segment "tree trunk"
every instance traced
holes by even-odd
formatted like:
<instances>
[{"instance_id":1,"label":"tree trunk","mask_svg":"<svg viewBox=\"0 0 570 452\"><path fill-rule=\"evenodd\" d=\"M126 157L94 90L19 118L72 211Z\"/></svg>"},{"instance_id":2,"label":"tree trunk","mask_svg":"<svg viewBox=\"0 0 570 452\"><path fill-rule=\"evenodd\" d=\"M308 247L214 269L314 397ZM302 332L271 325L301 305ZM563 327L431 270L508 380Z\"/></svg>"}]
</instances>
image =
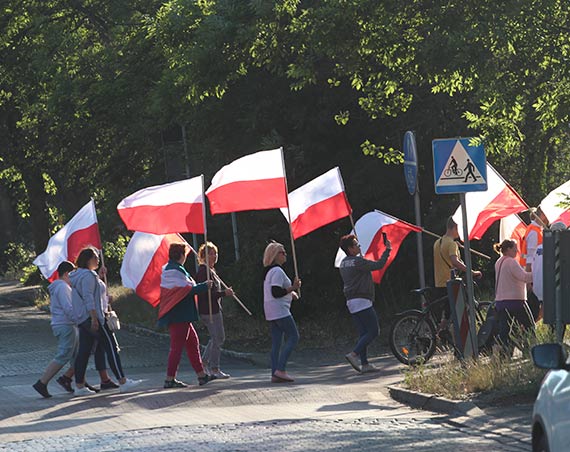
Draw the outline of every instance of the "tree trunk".
<instances>
[{"instance_id":1,"label":"tree trunk","mask_svg":"<svg viewBox=\"0 0 570 452\"><path fill-rule=\"evenodd\" d=\"M46 247L50 236L49 219L47 209L47 196L45 192L43 176L41 171L35 168L21 168L20 170L27 190L30 208L29 210L32 234L35 250L37 254L43 253Z\"/></svg>"}]
</instances>

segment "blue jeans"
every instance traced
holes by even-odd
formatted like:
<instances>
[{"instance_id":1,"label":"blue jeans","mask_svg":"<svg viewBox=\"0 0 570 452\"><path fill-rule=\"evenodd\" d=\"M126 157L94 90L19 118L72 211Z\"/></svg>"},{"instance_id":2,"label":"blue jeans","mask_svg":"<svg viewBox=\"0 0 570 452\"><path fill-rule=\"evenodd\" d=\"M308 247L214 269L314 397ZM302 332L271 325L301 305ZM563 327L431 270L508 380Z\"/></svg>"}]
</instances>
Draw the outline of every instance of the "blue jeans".
<instances>
[{"instance_id":1,"label":"blue jeans","mask_svg":"<svg viewBox=\"0 0 570 452\"><path fill-rule=\"evenodd\" d=\"M353 351L355 353L359 355L362 365L368 364L367 349L368 345L378 336L379 332L378 320L377 315L373 307L371 307L364 310L351 314L360 335L357 343Z\"/></svg>"},{"instance_id":2,"label":"blue jeans","mask_svg":"<svg viewBox=\"0 0 570 452\"><path fill-rule=\"evenodd\" d=\"M271 357L272 376L276 370L285 371L287 362L290 355L297 344L300 338L295 321L291 315L287 317L270 321L272 342ZM283 346L283 336L285 336L285 343Z\"/></svg>"}]
</instances>

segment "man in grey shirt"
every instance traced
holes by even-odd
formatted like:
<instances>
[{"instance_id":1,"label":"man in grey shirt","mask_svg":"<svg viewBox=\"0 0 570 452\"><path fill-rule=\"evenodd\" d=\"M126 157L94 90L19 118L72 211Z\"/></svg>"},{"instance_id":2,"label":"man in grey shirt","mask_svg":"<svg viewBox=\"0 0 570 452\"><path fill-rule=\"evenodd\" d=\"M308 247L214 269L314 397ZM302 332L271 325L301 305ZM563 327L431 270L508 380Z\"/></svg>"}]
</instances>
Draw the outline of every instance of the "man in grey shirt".
<instances>
[{"instance_id":1,"label":"man in grey shirt","mask_svg":"<svg viewBox=\"0 0 570 452\"><path fill-rule=\"evenodd\" d=\"M342 237L340 241L340 247L347 255L340 264L340 273L344 283L344 291L347 301L347 306L353 318L359 333L359 338L353 351L344 356L356 371L364 373L379 370L368 362L367 347L378 335L379 331L377 315L373 307L374 293L374 283L372 278L371 271L383 269L391 251L391 243L385 238L384 243L386 248L379 260L375 261L368 260L362 257L359 243L355 235L350 234Z\"/></svg>"}]
</instances>

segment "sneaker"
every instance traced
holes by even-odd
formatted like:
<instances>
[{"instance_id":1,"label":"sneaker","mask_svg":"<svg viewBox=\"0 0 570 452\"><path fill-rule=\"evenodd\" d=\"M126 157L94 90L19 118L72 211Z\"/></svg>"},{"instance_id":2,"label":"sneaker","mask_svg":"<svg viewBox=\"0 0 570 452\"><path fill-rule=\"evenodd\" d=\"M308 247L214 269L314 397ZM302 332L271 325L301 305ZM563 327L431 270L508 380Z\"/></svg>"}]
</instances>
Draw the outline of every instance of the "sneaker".
<instances>
[{"instance_id":1,"label":"sneaker","mask_svg":"<svg viewBox=\"0 0 570 452\"><path fill-rule=\"evenodd\" d=\"M120 385L120 392L123 393L131 391L136 387L142 383L142 380L135 380L127 379L125 383Z\"/></svg>"},{"instance_id":2,"label":"sneaker","mask_svg":"<svg viewBox=\"0 0 570 452\"><path fill-rule=\"evenodd\" d=\"M113 381L109 379L110 380L104 381L106 382L101 382L100 387L101 390L114 389L116 389L120 387L118 384Z\"/></svg>"},{"instance_id":3,"label":"sneaker","mask_svg":"<svg viewBox=\"0 0 570 452\"><path fill-rule=\"evenodd\" d=\"M286 382L293 382L294 380L294 378L293 378L284 371L276 370L273 375L273 376L278 378Z\"/></svg>"},{"instance_id":4,"label":"sneaker","mask_svg":"<svg viewBox=\"0 0 570 452\"><path fill-rule=\"evenodd\" d=\"M363 366L362 364L361 371L363 373L372 373L380 371L380 369L370 364L364 364Z\"/></svg>"},{"instance_id":5,"label":"sneaker","mask_svg":"<svg viewBox=\"0 0 570 452\"><path fill-rule=\"evenodd\" d=\"M361 372L361 368L359 364L359 356L352 353L348 353L345 357L347 360L351 365L357 372Z\"/></svg>"},{"instance_id":6,"label":"sneaker","mask_svg":"<svg viewBox=\"0 0 570 452\"><path fill-rule=\"evenodd\" d=\"M214 371L212 375L216 377L218 379L226 379L230 378L230 375L226 373L221 370L219 370L215 372Z\"/></svg>"},{"instance_id":7,"label":"sneaker","mask_svg":"<svg viewBox=\"0 0 570 452\"><path fill-rule=\"evenodd\" d=\"M71 385L72 380L68 377L64 375L61 375L56 381L63 389L70 393L73 393L74 391Z\"/></svg>"},{"instance_id":8,"label":"sneaker","mask_svg":"<svg viewBox=\"0 0 570 452\"><path fill-rule=\"evenodd\" d=\"M174 388L184 388L188 386L187 384L181 381L174 379L172 380L165 380L163 388L164 387L165 389Z\"/></svg>"},{"instance_id":9,"label":"sneaker","mask_svg":"<svg viewBox=\"0 0 570 452\"><path fill-rule=\"evenodd\" d=\"M46 385L39 380L34 384L32 385L35 390L41 395L45 398L49 398L53 396L48 392L47 385Z\"/></svg>"},{"instance_id":10,"label":"sneaker","mask_svg":"<svg viewBox=\"0 0 570 452\"><path fill-rule=\"evenodd\" d=\"M208 374L204 374L206 375L203 377L198 377L198 382L200 386L207 384L207 383L216 379L216 376Z\"/></svg>"},{"instance_id":11,"label":"sneaker","mask_svg":"<svg viewBox=\"0 0 570 452\"><path fill-rule=\"evenodd\" d=\"M82 388L76 388L74 392L74 395L77 396L86 396L95 394L96 392L88 388L86 384L86 386Z\"/></svg>"},{"instance_id":12,"label":"sneaker","mask_svg":"<svg viewBox=\"0 0 570 452\"><path fill-rule=\"evenodd\" d=\"M101 392L100 391L100 389L93 386L86 382L85 383L85 387L89 389L91 391L95 393Z\"/></svg>"}]
</instances>

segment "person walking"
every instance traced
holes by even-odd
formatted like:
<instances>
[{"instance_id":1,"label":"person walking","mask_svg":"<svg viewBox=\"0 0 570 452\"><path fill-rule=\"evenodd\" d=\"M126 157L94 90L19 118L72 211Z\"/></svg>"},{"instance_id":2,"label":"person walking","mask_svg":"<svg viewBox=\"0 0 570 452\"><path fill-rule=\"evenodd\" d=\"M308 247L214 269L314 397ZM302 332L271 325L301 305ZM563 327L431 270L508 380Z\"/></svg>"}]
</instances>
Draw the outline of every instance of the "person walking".
<instances>
[{"instance_id":1,"label":"person walking","mask_svg":"<svg viewBox=\"0 0 570 452\"><path fill-rule=\"evenodd\" d=\"M341 237L340 246L347 256L342 260L339 270L344 284L343 291L347 300L346 304L359 333L359 338L353 350L344 357L357 372L365 373L378 371L376 367L370 364L368 360L367 349L370 344L379 334L378 318L373 305L375 295L374 284L371 273L372 271L381 269L385 266L391 251L391 245L389 240L385 239L385 250L380 258L376 261L369 260L362 257L360 245L355 235L351 234Z\"/></svg>"},{"instance_id":2,"label":"person walking","mask_svg":"<svg viewBox=\"0 0 570 452\"><path fill-rule=\"evenodd\" d=\"M210 268L210 276L212 280L212 287L210 290L212 306L212 311L210 316L210 300L207 292L198 293L198 309L201 321L206 327L210 336L209 341L205 348L202 358L204 366L207 372L219 379L226 379L231 377L220 369L220 363L221 347L225 340L225 334L222 311L222 299L226 296L233 296L234 293L231 287L224 289L222 287L222 283L215 270L215 265L218 260L218 248L212 241L201 245L198 251L198 260L200 264L195 280L199 283L207 281L208 272L206 266L206 252L208 257L207 262Z\"/></svg>"},{"instance_id":3,"label":"person walking","mask_svg":"<svg viewBox=\"0 0 570 452\"><path fill-rule=\"evenodd\" d=\"M197 375L199 386L203 385L217 378L205 372L199 349L199 339L191 322L199 320L194 295L207 292L212 286L212 281L208 280L198 284L194 281L183 266L190 250L189 246L185 243L172 243L169 248L169 261L163 269L161 277L161 288L158 326L167 327L170 335L170 346L166 377L163 388L183 388L189 385L176 379L178 369L183 349L185 349L190 362Z\"/></svg>"},{"instance_id":4,"label":"person walking","mask_svg":"<svg viewBox=\"0 0 570 452\"><path fill-rule=\"evenodd\" d=\"M288 258L283 245L273 241L267 245L263 255L264 275L264 282L263 286L265 318L270 324L272 342L271 355L271 382L276 383L294 382L294 378L286 372L287 361L299 340L299 333L294 319L290 312L291 302L300 298L297 292L301 286L301 281L296 276L292 283L282 267Z\"/></svg>"},{"instance_id":5,"label":"person walking","mask_svg":"<svg viewBox=\"0 0 570 452\"><path fill-rule=\"evenodd\" d=\"M48 288L50 295L51 326L53 334L57 339L58 347L56 355L45 370L43 375L32 387L45 398L51 397L47 387L49 382L67 363L71 364L67 372L56 380L66 391L73 392L70 383L74 373L73 365L79 342L79 334L74 315L71 299L71 285L68 273L75 269L74 264L68 261L62 261L57 268L58 279L51 283Z\"/></svg>"},{"instance_id":6,"label":"person walking","mask_svg":"<svg viewBox=\"0 0 570 452\"><path fill-rule=\"evenodd\" d=\"M79 349L75 362L76 395L90 395L95 392L85 385L85 376L87 365L91 351L95 348L97 357L97 349L100 344L109 358L109 363L114 374L119 381L120 391L127 392L132 390L142 382L138 380L133 380L126 378L117 349L113 344L117 342L107 324L105 314L106 286L95 271L99 266L99 257L98 250L93 247L86 247L79 253L76 264L78 268L69 274L72 288L72 302L74 313L79 325Z\"/></svg>"},{"instance_id":7,"label":"person walking","mask_svg":"<svg viewBox=\"0 0 570 452\"><path fill-rule=\"evenodd\" d=\"M515 332L520 339L521 334L527 331L534 330L534 321L526 300L526 285L532 282L532 273L524 270L516 259L518 251L517 241L507 239L494 246L495 251L502 256L495 262L495 274L496 278L495 291L495 303L499 325L499 337L508 354L512 354L511 338L514 329L520 330Z\"/></svg>"}]
</instances>

